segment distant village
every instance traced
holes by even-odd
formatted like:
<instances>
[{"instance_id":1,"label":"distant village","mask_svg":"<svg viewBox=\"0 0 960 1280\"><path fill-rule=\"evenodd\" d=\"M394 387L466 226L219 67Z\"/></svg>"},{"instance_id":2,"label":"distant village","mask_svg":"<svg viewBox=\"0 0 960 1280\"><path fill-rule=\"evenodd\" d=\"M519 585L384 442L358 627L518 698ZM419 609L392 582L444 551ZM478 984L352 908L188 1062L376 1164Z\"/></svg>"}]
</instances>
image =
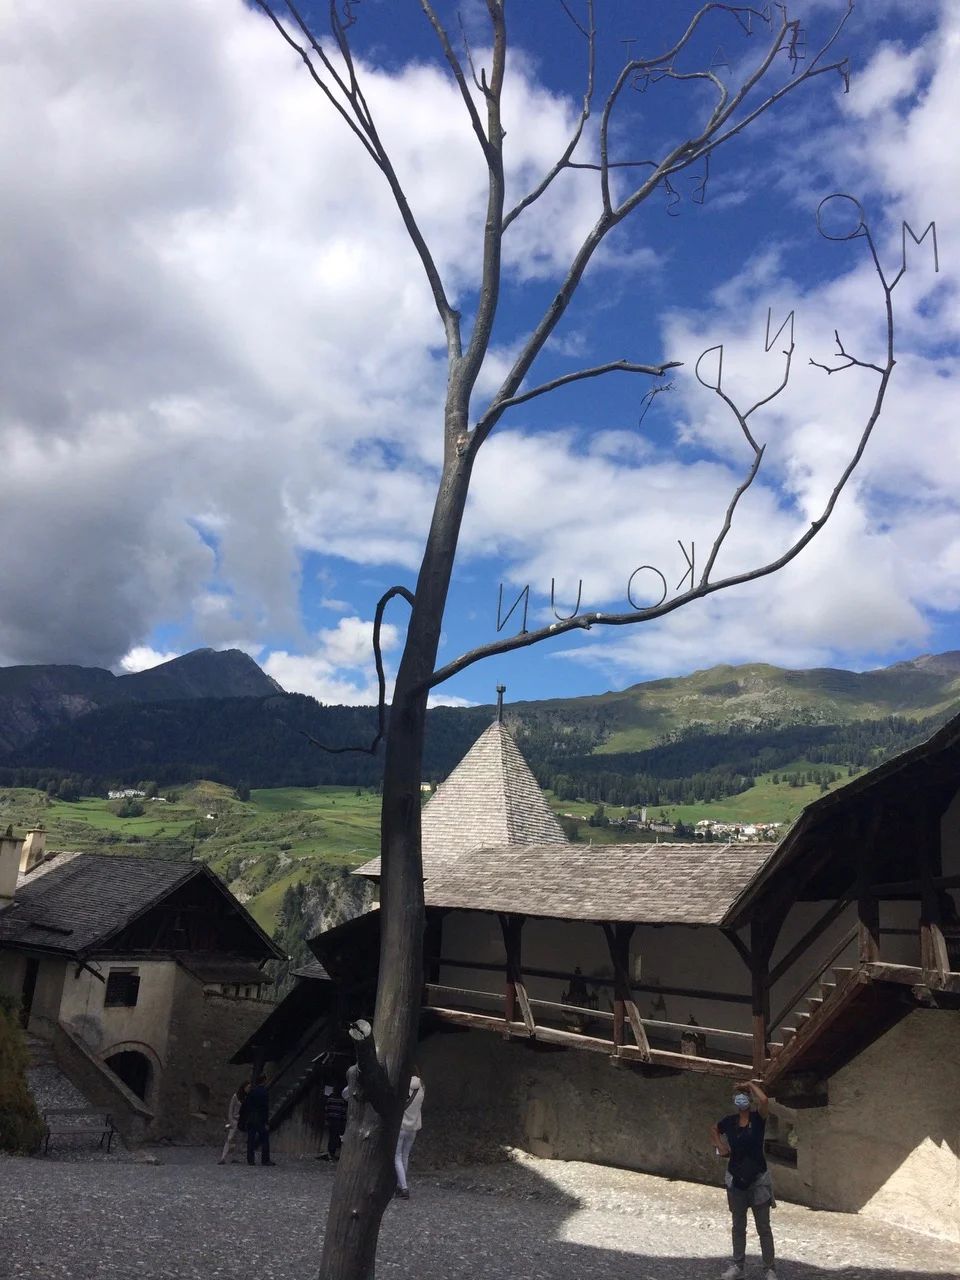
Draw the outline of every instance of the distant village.
<instances>
[{"instance_id":1,"label":"distant village","mask_svg":"<svg viewBox=\"0 0 960 1280\"><path fill-rule=\"evenodd\" d=\"M649 819L646 806L638 812L630 811L621 819L608 819L604 813L602 804L587 821L589 826L608 826L625 830L629 829L686 838L692 837L709 842L716 840L727 842L742 841L774 842L778 840L785 824L778 822L730 822L707 818L690 825L679 822L669 822L662 813L658 819ZM582 821L581 816L571 813L561 813L560 818L575 823Z\"/></svg>"}]
</instances>

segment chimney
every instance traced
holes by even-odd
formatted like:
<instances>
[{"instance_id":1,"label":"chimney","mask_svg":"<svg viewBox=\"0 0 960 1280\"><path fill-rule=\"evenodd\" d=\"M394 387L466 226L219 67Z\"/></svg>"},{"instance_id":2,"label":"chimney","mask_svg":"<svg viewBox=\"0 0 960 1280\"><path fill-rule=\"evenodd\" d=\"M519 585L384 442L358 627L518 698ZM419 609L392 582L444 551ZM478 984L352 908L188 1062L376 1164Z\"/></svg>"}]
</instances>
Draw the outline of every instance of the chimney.
<instances>
[{"instance_id":1,"label":"chimney","mask_svg":"<svg viewBox=\"0 0 960 1280\"><path fill-rule=\"evenodd\" d=\"M24 840L13 836L12 826L8 826L4 835L0 836L0 908L8 905L14 898L20 866Z\"/></svg>"},{"instance_id":2,"label":"chimney","mask_svg":"<svg viewBox=\"0 0 960 1280\"><path fill-rule=\"evenodd\" d=\"M29 873L43 860L45 851L45 831L42 825L28 831L20 859L19 870L21 875Z\"/></svg>"}]
</instances>

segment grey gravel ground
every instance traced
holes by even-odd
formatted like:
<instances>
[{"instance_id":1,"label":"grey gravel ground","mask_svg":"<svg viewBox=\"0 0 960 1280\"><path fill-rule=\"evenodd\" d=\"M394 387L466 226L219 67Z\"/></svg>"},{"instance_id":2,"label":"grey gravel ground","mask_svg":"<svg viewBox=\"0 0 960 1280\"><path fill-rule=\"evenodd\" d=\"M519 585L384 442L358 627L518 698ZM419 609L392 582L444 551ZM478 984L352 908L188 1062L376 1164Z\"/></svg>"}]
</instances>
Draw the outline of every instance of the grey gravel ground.
<instances>
[{"instance_id":1,"label":"grey gravel ground","mask_svg":"<svg viewBox=\"0 0 960 1280\"><path fill-rule=\"evenodd\" d=\"M316 1276L320 1235L334 1170L317 1162L286 1161L271 1169L236 1164L217 1166L215 1151L158 1150L159 1164L0 1158L0 1277L19 1280L312 1280ZM728 1218L722 1193L716 1189L582 1164L548 1162L523 1157L512 1164L421 1175L413 1180L411 1201L392 1203L384 1220L377 1280L507 1280L672 1280L717 1276L726 1262ZM854 1280L960 1278L960 1246L888 1228L870 1220L781 1204L774 1214L784 1280L830 1277ZM761 1275L757 1257L749 1274Z\"/></svg>"}]
</instances>

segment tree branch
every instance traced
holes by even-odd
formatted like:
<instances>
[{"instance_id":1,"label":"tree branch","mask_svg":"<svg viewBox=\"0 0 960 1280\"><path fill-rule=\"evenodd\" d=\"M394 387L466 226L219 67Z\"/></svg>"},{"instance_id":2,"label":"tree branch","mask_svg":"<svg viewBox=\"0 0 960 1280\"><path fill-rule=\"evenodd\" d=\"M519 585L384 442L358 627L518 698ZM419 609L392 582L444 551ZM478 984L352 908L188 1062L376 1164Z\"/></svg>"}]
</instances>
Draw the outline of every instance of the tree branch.
<instances>
[{"instance_id":1,"label":"tree branch","mask_svg":"<svg viewBox=\"0 0 960 1280\"><path fill-rule=\"evenodd\" d=\"M844 368L856 366L872 369L880 375L872 407L849 461L833 487L820 514L798 538L777 558L753 569L711 582L708 577L731 526L739 500L754 481L766 447L758 445L747 424L747 417L782 391L788 382L793 351L793 342L788 350L784 377L778 389L742 413L719 386L714 388L734 413L754 453L753 463L744 481L738 486L728 507L723 525L711 549L706 568L698 584L670 600L648 608L622 613L595 612L574 616L535 630L498 640L471 650L434 672L423 688L433 688L482 659L526 648L555 636L599 626L625 626L661 618L699 599L773 574L795 559L826 524L851 476L861 460L882 409L895 364L892 293L900 277L887 284L870 231L865 222L855 235L866 239L883 289L885 302L887 360L883 367L847 357L850 362Z\"/></svg>"},{"instance_id":2,"label":"tree branch","mask_svg":"<svg viewBox=\"0 0 960 1280\"><path fill-rule=\"evenodd\" d=\"M385 1116L389 1113L396 1096L390 1085L386 1071L378 1056L373 1029L370 1023L364 1019L359 1019L349 1027L348 1035L354 1043L357 1060L357 1086L354 1095L358 1103L369 1102L380 1116Z\"/></svg>"},{"instance_id":3,"label":"tree branch","mask_svg":"<svg viewBox=\"0 0 960 1280\"><path fill-rule=\"evenodd\" d=\"M356 753L374 755L386 731L386 681L384 672L380 637L384 612L389 601L397 596L402 596L412 608L416 597L404 586L394 586L380 598L376 607L374 620L372 641L378 680L378 730L369 747L358 746L330 747L320 742L304 730L298 730L312 745L329 754Z\"/></svg>"},{"instance_id":4,"label":"tree branch","mask_svg":"<svg viewBox=\"0 0 960 1280\"><path fill-rule=\"evenodd\" d=\"M609 231L652 195L664 179L691 166L741 131L745 126L810 78L836 68L816 65L821 55L833 44L849 16L850 8L809 68L755 109L746 119L716 136L754 86L767 74L791 26L783 7L781 23L764 57L729 101L715 109L702 133L677 145L656 165L644 182L614 208L610 194L610 170L620 162L610 160L608 145L610 119L614 106L631 74L667 64L690 42L706 15L715 9L733 15L742 26L742 15L765 16L760 9L712 2L702 7L674 48L656 58L630 60L622 70L604 105L600 129L600 169L603 212L577 251L555 297L523 347L493 400L469 435L469 449L475 453L498 422L506 404L514 400L526 375L564 314L590 260Z\"/></svg>"},{"instance_id":5,"label":"tree branch","mask_svg":"<svg viewBox=\"0 0 960 1280\"><path fill-rule=\"evenodd\" d=\"M676 361L667 362L659 365L645 365L631 363L625 360L619 360L565 374L504 400L495 400L487 412L501 412L506 409L526 402L568 384L603 375L610 372L618 371L643 374L660 377L669 369L681 367L682 362ZM485 418L481 418L476 426L480 427Z\"/></svg>"},{"instance_id":6,"label":"tree branch","mask_svg":"<svg viewBox=\"0 0 960 1280\"><path fill-rule=\"evenodd\" d=\"M837 353L846 363L832 367L810 358L809 363L813 366L822 370L829 374L844 371L852 367L859 367L882 373L882 367L874 363L863 361L851 355L846 351L840 338L839 332L835 329L835 339L837 347Z\"/></svg>"},{"instance_id":7,"label":"tree branch","mask_svg":"<svg viewBox=\"0 0 960 1280\"><path fill-rule=\"evenodd\" d=\"M587 85L579 118L573 134L560 158L536 187L505 215L503 222L503 231L527 208L541 197L565 167L572 167L571 160L580 140L591 113L595 82L596 29L595 25L594 0L588 0L588 29L584 29L570 12L563 0L559 0L571 19L588 40L588 62Z\"/></svg>"},{"instance_id":8,"label":"tree branch","mask_svg":"<svg viewBox=\"0 0 960 1280\"><path fill-rule=\"evenodd\" d=\"M490 344L500 296L505 184L503 157L503 131L501 115L501 96L506 66L507 36L504 15L504 0L486 0L493 30L493 49L490 81L487 85L482 72L481 80L487 103L487 138L488 198L483 240L483 254L478 306L468 346L456 375L458 396L464 417L469 410L469 398Z\"/></svg>"},{"instance_id":9,"label":"tree branch","mask_svg":"<svg viewBox=\"0 0 960 1280\"><path fill-rule=\"evenodd\" d=\"M382 143L357 78L347 35L347 25L338 18L335 5L331 5L331 19L335 40L347 66L349 85L342 77L292 0L284 0L286 7L335 86L346 102L341 102L315 66L308 50L298 43L280 20L269 0L254 0L286 42L299 54L316 84L362 144L388 182L409 237L420 259L444 328L450 360L455 362L461 358L460 316L448 300L439 270L424 237L388 154Z\"/></svg>"},{"instance_id":10,"label":"tree branch","mask_svg":"<svg viewBox=\"0 0 960 1280\"><path fill-rule=\"evenodd\" d=\"M437 14L431 0L420 0L421 7L435 33L443 51L446 60L451 69L460 91L461 97L466 107L471 124L485 157L489 160L490 145L478 110L461 65L453 49L450 39Z\"/></svg>"}]
</instances>

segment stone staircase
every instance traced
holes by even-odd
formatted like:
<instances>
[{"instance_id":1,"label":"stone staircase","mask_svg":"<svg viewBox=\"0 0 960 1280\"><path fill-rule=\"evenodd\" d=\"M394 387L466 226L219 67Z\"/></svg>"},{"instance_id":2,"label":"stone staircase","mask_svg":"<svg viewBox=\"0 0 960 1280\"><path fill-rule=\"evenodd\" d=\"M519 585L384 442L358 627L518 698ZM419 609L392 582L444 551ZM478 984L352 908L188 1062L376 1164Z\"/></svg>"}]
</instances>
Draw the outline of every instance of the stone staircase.
<instances>
[{"instance_id":1,"label":"stone staircase","mask_svg":"<svg viewBox=\"0 0 960 1280\"><path fill-rule=\"evenodd\" d=\"M52 1043L39 1037L25 1034L25 1040L29 1058L29 1069L32 1070L43 1067L51 1067L56 1068L57 1064Z\"/></svg>"},{"instance_id":2,"label":"stone staircase","mask_svg":"<svg viewBox=\"0 0 960 1280\"><path fill-rule=\"evenodd\" d=\"M51 1136L49 1143L49 1158L80 1160L107 1158L106 1143L99 1140L104 1128L104 1110L96 1108L84 1094L62 1071L57 1061L52 1042L25 1033L24 1038L29 1057L27 1082L41 1118L48 1117ZM110 1159L123 1158L126 1153L119 1134L114 1134L111 1141Z\"/></svg>"}]
</instances>

